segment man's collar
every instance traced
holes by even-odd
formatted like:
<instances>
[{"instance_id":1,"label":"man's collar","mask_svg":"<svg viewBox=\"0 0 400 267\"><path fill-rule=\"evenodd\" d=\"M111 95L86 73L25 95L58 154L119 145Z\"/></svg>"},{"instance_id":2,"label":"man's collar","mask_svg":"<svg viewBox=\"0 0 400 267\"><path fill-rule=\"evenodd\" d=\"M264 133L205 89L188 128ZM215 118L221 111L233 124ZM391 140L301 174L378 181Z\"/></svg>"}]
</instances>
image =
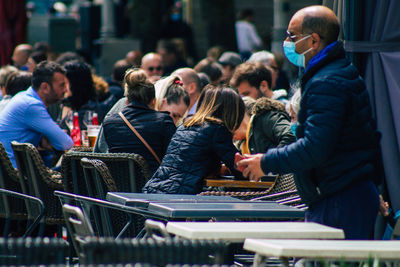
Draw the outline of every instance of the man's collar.
<instances>
[{"instance_id":1,"label":"man's collar","mask_svg":"<svg viewBox=\"0 0 400 267\"><path fill-rule=\"evenodd\" d=\"M332 49L338 42L339 41L335 41L327 46L323 49L309 61L305 70L306 73L310 68L311 68L316 65L325 58Z\"/></svg>"}]
</instances>

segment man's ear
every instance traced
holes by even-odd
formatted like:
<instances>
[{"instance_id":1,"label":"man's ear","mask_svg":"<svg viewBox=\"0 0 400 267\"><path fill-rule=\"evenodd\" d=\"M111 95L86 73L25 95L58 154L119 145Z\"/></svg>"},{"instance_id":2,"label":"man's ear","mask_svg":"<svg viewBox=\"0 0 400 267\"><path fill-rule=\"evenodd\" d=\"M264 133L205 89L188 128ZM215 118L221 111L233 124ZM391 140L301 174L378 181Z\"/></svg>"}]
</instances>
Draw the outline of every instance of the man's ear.
<instances>
[{"instance_id":1,"label":"man's ear","mask_svg":"<svg viewBox=\"0 0 400 267\"><path fill-rule=\"evenodd\" d=\"M154 99L150 102L149 107L149 108L154 109L155 109L156 98L152 98Z\"/></svg>"},{"instance_id":2,"label":"man's ear","mask_svg":"<svg viewBox=\"0 0 400 267\"><path fill-rule=\"evenodd\" d=\"M269 96L268 92L271 91L271 90L269 86L267 81L263 80L264 81L261 81L259 88L263 95L269 97Z\"/></svg>"},{"instance_id":3,"label":"man's ear","mask_svg":"<svg viewBox=\"0 0 400 267\"><path fill-rule=\"evenodd\" d=\"M188 88L185 88L189 95L189 96L195 94L197 89L196 86L197 85L193 82L191 83L186 87Z\"/></svg>"},{"instance_id":4,"label":"man's ear","mask_svg":"<svg viewBox=\"0 0 400 267\"><path fill-rule=\"evenodd\" d=\"M38 92L39 90L42 91L43 93L47 93L49 92L51 88L49 84L46 82L42 82L40 85Z\"/></svg>"},{"instance_id":5,"label":"man's ear","mask_svg":"<svg viewBox=\"0 0 400 267\"><path fill-rule=\"evenodd\" d=\"M312 45L314 49L318 49L322 44L321 45L321 40L320 36L316 33L312 33L311 36L312 41Z\"/></svg>"}]
</instances>

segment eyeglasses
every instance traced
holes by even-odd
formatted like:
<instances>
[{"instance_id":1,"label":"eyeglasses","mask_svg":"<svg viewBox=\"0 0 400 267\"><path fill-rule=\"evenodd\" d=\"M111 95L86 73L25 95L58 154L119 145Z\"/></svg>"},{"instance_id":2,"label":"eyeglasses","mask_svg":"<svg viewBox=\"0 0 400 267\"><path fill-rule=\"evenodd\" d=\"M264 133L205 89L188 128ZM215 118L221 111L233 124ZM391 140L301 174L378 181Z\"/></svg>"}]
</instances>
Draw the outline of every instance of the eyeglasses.
<instances>
[{"instance_id":1,"label":"eyeglasses","mask_svg":"<svg viewBox=\"0 0 400 267\"><path fill-rule=\"evenodd\" d=\"M162 67L160 66L156 66L158 67L148 67L148 70L151 72L155 70L157 71L161 71L162 69Z\"/></svg>"},{"instance_id":2,"label":"eyeglasses","mask_svg":"<svg viewBox=\"0 0 400 267\"><path fill-rule=\"evenodd\" d=\"M287 30L286 32L287 36L291 42L296 42L296 38L300 37L301 36L310 35L313 33L307 33L303 34L293 35ZM324 39L324 37L318 34L320 38L320 39Z\"/></svg>"},{"instance_id":3,"label":"eyeglasses","mask_svg":"<svg viewBox=\"0 0 400 267\"><path fill-rule=\"evenodd\" d=\"M296 38L303 35L305 34L293 35L288 31L286 31L287 37L292 42L296 42Z\"/></svg>"}]
</instances>

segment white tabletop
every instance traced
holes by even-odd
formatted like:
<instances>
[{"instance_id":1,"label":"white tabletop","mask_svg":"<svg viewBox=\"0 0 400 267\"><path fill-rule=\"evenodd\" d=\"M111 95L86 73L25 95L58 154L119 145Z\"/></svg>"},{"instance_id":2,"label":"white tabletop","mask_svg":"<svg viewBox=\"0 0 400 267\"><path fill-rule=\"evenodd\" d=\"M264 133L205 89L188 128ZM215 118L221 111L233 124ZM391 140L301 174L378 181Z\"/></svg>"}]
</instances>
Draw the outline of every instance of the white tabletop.
<instances>
[{"instance_id":1,"label":"white tabletop","mask_svg":"<svg viewBox=\"0 0 400 267\"><path fill-rule=\"evenodd\" d=\"M263 256L284 257L324 258L355 260L375 258L391 260L396 259L400 259L400 241L386 241L370 240L366 241L344 240L296 240L292 239L288 240L278 239L246 239L244 245L244 249L251 251Z\"/></svg>"},{"instance_id":2,"label":"white tabletop","mask_svg":"<svg viewBox=\"0 0 400 267\"><path fill-rule=\"evenodd\" d=\"M344 239L344 232L340 229L330 227L315 223L297 222L168 222L166 228L168 232L184 238L193 239L217 239L237 242L241 242L248 238L281 238L314 239Z\"/></svg>"}]
</instances>

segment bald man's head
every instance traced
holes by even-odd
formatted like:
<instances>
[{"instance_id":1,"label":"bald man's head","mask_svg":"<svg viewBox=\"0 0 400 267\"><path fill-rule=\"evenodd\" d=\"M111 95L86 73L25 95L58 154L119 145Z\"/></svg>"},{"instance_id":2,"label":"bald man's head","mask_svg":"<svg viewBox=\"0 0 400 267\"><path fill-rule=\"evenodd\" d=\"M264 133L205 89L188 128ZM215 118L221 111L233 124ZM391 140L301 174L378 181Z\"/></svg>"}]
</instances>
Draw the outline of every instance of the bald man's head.
<instances>
[{"instance_id":1,"label":"bald man's head","mask_svg":"<svg viewBox=\"0 0 400 267\"><path fill-rule=\"evenodd\" d=\"M301 30L303 34L317 33L321 39L321 43L326 46L333 42L337 40L339 35L340 29L340 25L338 19L335 14L332 10L324 6L315 5L304 8L295 13L292 20L299 20L301 23Z\"/></svg>"},{"instance_id":2,"label":"bald man's head","mask_svg":"<svg viewBox=\"0 0 400 267\"><path fill-rule=\"evenodd\" d=\"M170 75L175 75L179 76L182 80L184 89L188 92L190 99L190 103L189 108L191 109L196 102L201 92L202 88L201 81L199 75L191 68L181 68L176 70Z\"/></svg>"},{"instance_id":3,"label":"bald man's head","mask_svg":"<svg viewBox=\"0 0 400 267\"><path fill-rule=\"evenodd\" d=\"M156 76L161 77L163 73L162 68L161 61L161 57L159 54L155 53L149 53L145 55L144 55L142 59L141 66L142 69L145 70L145 71L149 77Z\"/></svg>"},{"instance_id":4,"label":"bald man's head","mask_svg":"<svg viewBox=\"0 0 400 267\"><path fill-rule=\"evenodd\" d=\"M189 68L180 68L173 72L172 75L177 75L182 78L182 81L184 85L187 84L194 83L196 87L196 92L199 93L200 93L202 88L200 79L196 71L193 70L195 69Z\"/></svg>"},{"instance_id":5,"label":"bald man's head","mask_svg":"<svg viewBox=\"0 0 400 267\"><path fill-rule=\"evenodd\" d=\"M15 67L19 68L23 67L27 62L29 57L33 50L32 46L29 44L21 44L17 46L16 46L13 52L12 59Z\"/></svg>"}]
</instances>

